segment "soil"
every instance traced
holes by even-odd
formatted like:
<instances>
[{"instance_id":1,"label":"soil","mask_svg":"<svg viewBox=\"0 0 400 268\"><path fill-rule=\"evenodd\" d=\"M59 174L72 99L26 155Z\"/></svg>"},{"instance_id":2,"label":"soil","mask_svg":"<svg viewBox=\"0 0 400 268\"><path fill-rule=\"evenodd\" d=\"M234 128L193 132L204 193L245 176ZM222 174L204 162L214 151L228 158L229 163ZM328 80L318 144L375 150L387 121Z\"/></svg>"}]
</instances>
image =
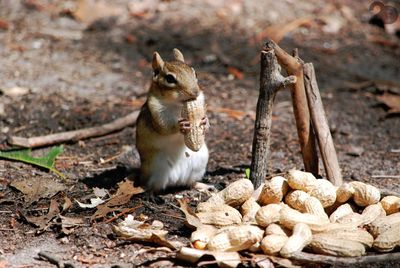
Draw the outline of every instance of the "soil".
<instances>
[{"instance_id":1,"label":"soil","mask_svg":"<svg viewBox=\"0 0 400 268\"><path fill-rule=\"evenodd\" d=\"M388 115L388 108L376 98L384 93L400 94L400 38L369 22L371 17L368 1L313 1L199 0L141 1L145 7L141 9L128 0L106 1L109 9L118 7L118 15L111 18L102 15L94 23L85 23L92 14L86 12L80 20L73 11L80 1L40 0L0 0L0 93L0 141L3 149L7 149L7 137L13 135L29 137L99 125L125 115L141 106L150 83L152 54L156 49L165 58L171 58L173 47L178 47L198 73L199 82L207 97L211 128L207 136L210 160L204 180L220 189L244 175L250 164L255 108L258 95L259 52L263 42L255 37L268 26L287 23L300 18L312 18L312 22L288 32L279 44L288 51L298 47L302 59L315 65L319 86L345 181L357 180L370 183L388 191L400 192L398 178L400 174L400 122L398 114ZM49 251L65 262L71 262L77 267L110 267L114 265L148 267L191 266L171 258L171 253L154 250L154 245L117 240L113 234L110 223L89 220L95 210L85 210L74 204L65 216L83 218L85 224L64 236L56 224L41 234L20 215L37 216L46 214L51 199L62 199L61 194L27 202L23 194L9 185L13 182L24 180L38 181L45 177L64 184L66 197L84 202L93 196L93 187L105 188L114 194L118 183L130 174L136 175L134 154L135 126L105 136L65 144L63 154L56 160L56 168L67 177L63 180L53 173L23 163L0 160L0 267L54 267L51 263L38 259L38 251ZM285 90L278 94L274 108L270 168L271 175L293 168L303 169L289 92ZM149 222L155 219L161 220L171 236L187 243L190 231L184 224L183 215L177 207L176 195L182 195L194 204L207 197L195 190L179 189L160 196L159 202L144 201L144 195L135 195L125 207L141 206L133 214L147 216ZM15 95L6 92L18 86L29 91ZM46 153L50 148L41 148L33 152L39 155ZM395 262L374 265L398 267ZM238 113L224 112L221 108L231 109Z\"/></svg>"}]
</instances>

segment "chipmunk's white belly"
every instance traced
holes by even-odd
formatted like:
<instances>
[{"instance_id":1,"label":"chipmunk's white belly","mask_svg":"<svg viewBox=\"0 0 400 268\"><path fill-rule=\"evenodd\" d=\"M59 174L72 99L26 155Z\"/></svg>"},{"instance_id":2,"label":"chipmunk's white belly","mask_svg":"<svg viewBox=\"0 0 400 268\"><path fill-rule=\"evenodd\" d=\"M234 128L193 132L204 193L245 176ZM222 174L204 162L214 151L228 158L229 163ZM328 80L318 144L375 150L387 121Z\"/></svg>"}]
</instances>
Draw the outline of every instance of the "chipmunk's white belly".
<instances>
[{"instance_id":1,"label":"chipmunk's white belly","mask_svg":"<svg viewBox=\"0 0 400 268\"><path fill-rule=\"evenodd\" d=\"M165 136L157 141L157 146L160 152L153 160L153 169L154 173L151 176L148 182L148 186L153 189L158 190L162 190L170 186L179 186L190 185L202 178L205 172L208 159L208 149L205 143L199 151L195 152L185 146L183 136L180 132L176 134Z\"/></svg>"}]
</instances>

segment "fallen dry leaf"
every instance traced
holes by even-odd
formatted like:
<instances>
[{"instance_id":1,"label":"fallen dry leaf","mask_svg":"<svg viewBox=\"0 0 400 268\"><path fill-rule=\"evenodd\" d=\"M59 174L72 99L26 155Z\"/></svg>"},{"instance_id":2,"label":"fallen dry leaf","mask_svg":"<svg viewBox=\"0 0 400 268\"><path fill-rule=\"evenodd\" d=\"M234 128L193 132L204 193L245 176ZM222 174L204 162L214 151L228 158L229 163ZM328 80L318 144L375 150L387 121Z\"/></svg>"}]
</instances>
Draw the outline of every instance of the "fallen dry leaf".
<instances>
[{"instance_id":1,"label":"fallen dry leaf","mask_svg":"<svg viewBox=\"0 0 400 268\"><path fill-rule=\"evenodd\" d=\"M82 226L84 223L83 219L81 218L77 218L67 217L60 215L59 216L61 220L61 229L63 233L67 235L72 233L76 227Z\"/></svg>"},{"instance_id":2,"label":"fallen dry leaf","mask_svg":"<svg viewBox=\"0 0 400 268\"><path fill-rule=\"evenodd\" d=\"M223 267L232 268L237 267L241 262L241 258L238 252L215 252L204 250L200 250L192 248L184 247L180 249L176 257L180 260L186 261L191 263L195 263L199 261L199 259L206 255L214 258L219 267Z\"/></svg>"},{"instance_id":3,"label":"fallen dry leaf","mask_svg":"<svg viewBox=\"0 0 400 268\"><path fill-rule=\"evenodd\" d=\"M382 103L386 106L388 107L388 115L400 114L400 95L393 94L388 92L384 92L384 94L379 96L377 96L378 101Z\"/></svg>"},{"instance_id":4,"label":"fallen dry leaf","mask_svg":"<svg viewBox=\"0 0 400 268\"><path fill-rule=\"evenodd\" d=\"M58 202L54 200L51 200L48 213L45 215L37 217L26 216L22 214L21 215L30 223L37 227L39 227L39 232L45 231L49 225L50 221L60 213L59 206Z\"/></svg>"},{"instance_id":5,"label":"fallen dry leaf","mask_svg":"<svg viewBox=\"0 0 400 268\"><path fill-rule=\"evenodd\" d=\"M41 198L50 198L59 192L66 189L65 185L55 181L50 178L42 177L32 181L32 178L26 178L21 181L16 181L11 183L10 186L18 190L24 194L24 199L27 203L31 203L40 199Z\"/></svg>"},{"instance_id":6,"label":"fallen dry leaf","mask_svg":"<svg viewBox=\"0 0 400 268\"><path fill-rule=\"evenodd\" d=\"M73 12L73 16L78 20L89 26L94 22L100 19L112 17L117 17L123 14L124 10L122 7L110 4L111 1L91 0L79 0L76 10Z\"/></svg>"},{"instance_id":7,"label":"fallen dry leaf","mask_svg":"<svg viewBox=\"0 0 400 268\"><path fill-rule=\"evenodd\" d=\"M178 202L180 206L180 210L185 214L186 222L185 220L185 225L186 225L190 228L195 229L203 225L200 220L195 214L189 207L186 201L187 200L179 199L178 198Z\"/></svg>"},{"instance_id":8,"label":"fallen dry leaf","mask_svg":"<svg viewBox=\"0 0 400 268\"><path fill-rule=\"evenodd\" d=\"M106 217L109 212L119 211L124 208L118 207L129 202L132 196L144 192L144 190L140 187L135 187L132 182L128 180L124 180L118 184L118 189L116 193L105 203L97 206L97 210L91 218L93 220L102 218Z\"/></svg>"},{"instance_id":9,"label":"fallen dry leaf","mask_svg":"<svg viewBox=\"0 0 400 268\"><path fill-rule=\"evenodd\" d=\"M90 198L90 204L82 203L77 200L75 200L79 206L79 207L83 208L87 208L89 209L94 208L105 202L105 200L103 200L99 197L94 197L96 198Z\"/></svg>"},{"instance_id":10,"label":"fallen dry leaf","mask_svg":"<svg viewBox=\"0 0 400 268\"><path fill-rule=\"evenodd\" d=\"M134 186L132 181L127 180L121 181L123 182L118 183L118 189L115 195L112 196L110 200L106 203L106 205L111 206L115 206L124 204L128 202L133 195L136 195L144 192L143 188Z\"/></svg>"},{"instance_id":11,"label":"fallen dry leaf","mask_svg":"<svg viewBox=\"0 0 400 268\"><path fill-rule=\"evenodd\" d=\"M148 224L144 222L135 220L132 215L128 215L125 220L114 226L112 228L115 233L122 238L126 240L141 242L149 242L154 243L158 245L164 246L175 250L182 247L182 243L175 241L169 241L165 238L169 231L163 230L164 226L162 222L155 220L152 224Z\"/></svg>"},{"instance_id":12,"label":"fallen dry leaf","mask_svg":"<svg viewBox=\"0 0 400 268\"><path fill-rule=\"evenodd\" d=\"M64 202L62 206L62 212L64 212L70 209L72 205L72 202L70 198L64 193L63 194Z\"/></svg>"},{"instance_id":13,"label":"fallen dry leaf","mask_svg":"<svg viewBox=\"0 0 400 268\"><path fill-rule=\"evenodd\" d=\"M109 192L105 189L103 188L93 187L93 193L98 197L103 198L107 196L108 194L109 196Z\"/></svg>"}]
</instances>

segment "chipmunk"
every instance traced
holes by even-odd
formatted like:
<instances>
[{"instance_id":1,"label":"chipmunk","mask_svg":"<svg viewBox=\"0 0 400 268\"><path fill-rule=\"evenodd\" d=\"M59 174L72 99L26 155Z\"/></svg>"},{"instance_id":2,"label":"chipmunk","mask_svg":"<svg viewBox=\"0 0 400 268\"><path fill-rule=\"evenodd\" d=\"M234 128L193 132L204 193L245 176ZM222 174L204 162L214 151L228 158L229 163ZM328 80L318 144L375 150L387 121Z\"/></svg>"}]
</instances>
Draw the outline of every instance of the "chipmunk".
<instances>
[{"instance_id":1,"label":"chipmunk","mask_svg":"<svg viewBox=\"0 0 400 268\"><path fill-rule=\"evenodd\" d=\"M181 118L181 112L184 102L199 97L204 103L204 95L198 84L197 76L194 69L185 63L183 54L177 49L173 49L174 61L164 61L158 53L154 52L152 61L153 77L146 101L141 110L137 121L136 144L141 160L140 174L141 180L151 192L158 192L164 190L168 187L181 186L194 186L197 181L201 180L206 170L209 155L206 143L196 152L190 150L184 143L184 133L190 130L190 122L185 118ZM201 122L207 130L209 126L207 117L204 117Z\"/></svg>"}]
</instances>

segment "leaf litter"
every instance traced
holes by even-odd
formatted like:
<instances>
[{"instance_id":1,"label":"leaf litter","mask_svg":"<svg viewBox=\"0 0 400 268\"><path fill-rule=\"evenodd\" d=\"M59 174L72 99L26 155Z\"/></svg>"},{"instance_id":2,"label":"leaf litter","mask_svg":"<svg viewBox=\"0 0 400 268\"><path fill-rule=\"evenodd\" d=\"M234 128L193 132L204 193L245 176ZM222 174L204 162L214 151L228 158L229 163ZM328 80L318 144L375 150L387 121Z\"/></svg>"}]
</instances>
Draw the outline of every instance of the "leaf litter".
<instances>
[{"instance_id":1,"label":"leaf litter","mask_svg":"<svg viewBox=\"0 0 400 268\"><path fill-rule=\"evenodd\" d=\"M150 224L142 221L135 220L133 215L129 214L125 219L117 225L113 225L112 229L119 237L125 240L135 241L140 242L148 242L167 247L174 250L181 248L183 245L180 241L171 241L166 238L168 231L164 229L164 225L161 221L155 220Z\"/></svg>"},{"instance_id":2,"label":"leaf litter","mask_svg":"<svg viewBox=\"0 0 400 268\"><path fill-rule=\"evenodd\" d=\"M106 202L97 206L97 211L92 215L91 219L94 220L104 218L111 212L120 211L125 208L121 206L129 202L132 196L145 192L141 187L135 187L132 182L128 180L124 180L118 184L118 189L116 193Z\"/></svg>"},{"instance_id":3,"label":"leaf litter","mask_svg":"<svg viewBox=\"0 0 400 268\"><path fill-rule=\"evenodd\" d=\"M66 186L63 184L53 180L52 178L45 177L41 177L34 180L31 178L26 178L20 181L15 181L10 184L10 186L16 189L24 194L24 200L28 203L32 203L42 198L50 198L57 194L57 193L65 190Z\"/></svg>"}]
</instances>

